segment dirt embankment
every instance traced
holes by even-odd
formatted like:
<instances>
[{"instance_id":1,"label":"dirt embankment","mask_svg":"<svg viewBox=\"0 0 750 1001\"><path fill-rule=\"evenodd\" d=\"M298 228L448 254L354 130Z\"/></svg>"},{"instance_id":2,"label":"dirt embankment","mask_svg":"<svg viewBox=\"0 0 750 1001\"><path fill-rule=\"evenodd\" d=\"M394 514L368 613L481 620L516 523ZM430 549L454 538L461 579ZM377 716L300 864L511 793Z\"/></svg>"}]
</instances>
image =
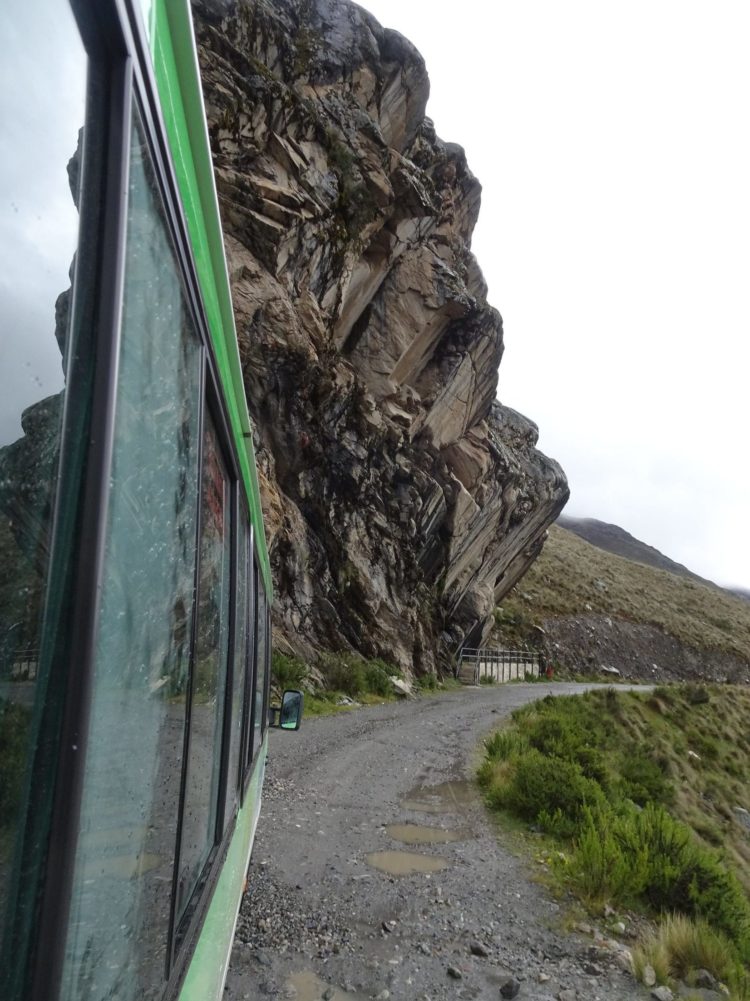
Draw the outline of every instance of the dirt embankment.
<instances>
[{"instance_id":1,"label":"dirt embankment","mask_svg":"<svg viewBox=\"0 0 750 1001\"><path fill-rule=\"evenodd\" d=\"M545 650L550 661L563 663L568 669L587 674L594 674L606 667L616 668L625 679L658 683L677 681L704 681L750 683L750 663L720 650L697 650L655 626L602 615L591 614L546 619L542 622L545 633Z\"/></svg>"}]
</instances>

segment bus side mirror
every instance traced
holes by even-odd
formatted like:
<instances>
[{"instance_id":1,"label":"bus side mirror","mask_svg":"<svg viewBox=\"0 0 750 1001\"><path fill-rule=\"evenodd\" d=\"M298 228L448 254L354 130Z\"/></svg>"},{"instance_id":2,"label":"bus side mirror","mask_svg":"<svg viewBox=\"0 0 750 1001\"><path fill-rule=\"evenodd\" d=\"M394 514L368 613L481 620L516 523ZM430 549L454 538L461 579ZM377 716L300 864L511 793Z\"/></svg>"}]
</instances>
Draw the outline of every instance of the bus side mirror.
<instances>
[{"instance_id":1,"label":"bus side mirror","mask_svg":"<svg viewBox=\"0 0 750 1001\"><path fill-rule=\"evenodd\" d=\"M271 707L270 711L271 717L270 726L288 730L299 730L303 712L303 693L297 690L286 690L283 694L281 706Z\"/></svg>"}]
</instances>

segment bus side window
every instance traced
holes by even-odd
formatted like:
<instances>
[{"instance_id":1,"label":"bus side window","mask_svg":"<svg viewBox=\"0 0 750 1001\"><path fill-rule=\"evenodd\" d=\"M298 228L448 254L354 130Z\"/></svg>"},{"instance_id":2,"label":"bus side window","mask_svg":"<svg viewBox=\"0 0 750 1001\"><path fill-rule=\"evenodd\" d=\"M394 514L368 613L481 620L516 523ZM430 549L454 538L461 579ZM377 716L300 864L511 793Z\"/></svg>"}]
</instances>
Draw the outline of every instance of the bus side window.
<instances>
[{"instance_id":1,"label":"bus side window","mask_svg":"<svg viewBox=\"0 0 750 1001\"><path fill-rule=\"evenodd\" d=\"M94 333L85 319L93 285L85 265L99 249L85 222L99 189L96 169L81 175L82 149L96 149L96 136L84 134L87 57L68 3L27 4L14 0L2 3L3 77L0 110L6 142L0 164L0 188L4 194L0 218L0 245L5 249L0 287L0 541L0 928L0 996L6 999L27 995L24 977L42 960L34 958L33 919L45 873L51 816L49 795L60 757L58 737L67 684L71 635L69 586L75 572L85 462L76 440L87 435L90 409L89 346ZM83 205L80 243L78 206Z\"/></svg>"},{"instance_id":2,"label":"bus side window","mask_svg":"<svg viewBox=\"0 0 750 1001\"><path fill-rule=\"evenodd\" d=\"M250 775L253 759L253 700L254 682L257 647L257 566L253 557L253 540L254 530L251 529L248 552L248 589L246 609L248 628L247 654L245 666L244 722L243 739L241 758L242 784L246 786Z\"/></svg>"},{"instance_id":3,"label":"bus side window","mask_svg":"<svg viewBox=\"0 0 750 1001\"><path fill-rule=\"evenodd\" d=\"M268 697L267 693L268 669L268 649L269 645L267 603L263 582L256 562L255 566L257 586L257 643L254 694L253 727L253 757L257 756L267 725L267 713Z\"/></svg>"},{"instance_id":4,"label":"bus side window","mask_svg":"<svg viewBox=\"0 0 750 1001\"><path fill-rule=\"evenodd\" d=\"M240 502L237 530L235 611L233 673L231 700L231 717L228 760L229 764L225 804L224 824L225 830L237 810L239 803L242 772L242 752L243 718L249 651L249 639L252 635L249 613L251 598L248 577L251 531L244 505Z\"/></svg>"},{"instance_id":5,"label":"bus side window","mask_svg":"<svg viewBox=\"0 0 750 1001\"><path fill-rule=\"evenodd\" d=\"M203 440L200 539L196 639L191 666L191 678L188 711L187 759L182 800L176 906L176 920L181 923L216 842L226 681L229 646L231 542L231 482L222 454L218 433L210 409L206 408Z\"/></svg>"},{"instance_id":6,"label":"bus side window","mask_svg":"<svg viewBox=\"0 0 750 1001\"><path fill-rule=\"evenodd\" d=\"M61 999L118 997L118 1001L133 1001L164 982L170 915L169 889L173 878L176 819L180 793L186 701L194 611L202 385L202 347L186 297L155 170L152 152L136 105L132 107L124 289L107 528L80 827Z\"/></svg>"}]
</instances>

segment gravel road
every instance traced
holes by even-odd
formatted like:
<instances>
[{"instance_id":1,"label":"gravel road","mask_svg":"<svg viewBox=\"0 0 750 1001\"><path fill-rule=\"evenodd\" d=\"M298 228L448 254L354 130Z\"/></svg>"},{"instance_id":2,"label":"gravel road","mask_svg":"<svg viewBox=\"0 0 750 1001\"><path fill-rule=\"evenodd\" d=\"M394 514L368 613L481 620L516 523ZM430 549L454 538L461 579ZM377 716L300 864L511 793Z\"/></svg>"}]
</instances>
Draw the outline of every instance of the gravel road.
<instances>
[{"instance_id":1,"label":"gravel road","mask_svg":"<svg viewBox=\"0 0 750 1001\"><path fill-rule=\"evenodd\" d=\"M492 999L515 996L530 1001L624 1001L648 996L622 968L623 959L605 926L565 934L560 907L536 881L529 864L506 849L469 780L481 738L515 708L547 694L579 693L589 686L568 684L514 684L461 690L304 722L299 733L272 732L263 806L225 992L229 1001L271 996L308 1001L377 998L381 1001L438 1001L449 998Z\"/></svg>"}]
</instances>

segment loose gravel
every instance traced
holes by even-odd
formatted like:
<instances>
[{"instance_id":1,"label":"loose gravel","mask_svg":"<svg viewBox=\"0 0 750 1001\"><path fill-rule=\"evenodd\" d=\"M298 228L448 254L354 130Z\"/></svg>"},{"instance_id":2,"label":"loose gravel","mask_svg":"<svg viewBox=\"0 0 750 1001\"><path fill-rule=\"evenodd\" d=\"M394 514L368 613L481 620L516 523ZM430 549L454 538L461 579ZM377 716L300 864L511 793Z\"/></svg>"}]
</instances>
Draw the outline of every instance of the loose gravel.
<instances>
[{"instance_id":1,"label":"loose gravel","mask_svg":"<svg viewBox=\"0 0 750 1001\"><path fill-rule=\"evenodd\" d=\"M263 996L311 1001L377 998L395 1001L438 1001L511 997L533 1001L629 1001L649 995L630 975L627 944L610 936L616 914L597 927L586 925L571 933L563 932L561 908L534 879L529 863L507 850L469 780L482 736L518 706L545 695L583 691L586 685L512 685L458 691L304 722L299 733L272 732L264 799L227 982L227 1001L245 1001ZM443 872L392 876L367 865L368 854L395 851L419 852L447 863ZM421 846L399 844L386 830L392 824L417 824L461 832L461 840Z\"/></svg>"}]
</instances>

